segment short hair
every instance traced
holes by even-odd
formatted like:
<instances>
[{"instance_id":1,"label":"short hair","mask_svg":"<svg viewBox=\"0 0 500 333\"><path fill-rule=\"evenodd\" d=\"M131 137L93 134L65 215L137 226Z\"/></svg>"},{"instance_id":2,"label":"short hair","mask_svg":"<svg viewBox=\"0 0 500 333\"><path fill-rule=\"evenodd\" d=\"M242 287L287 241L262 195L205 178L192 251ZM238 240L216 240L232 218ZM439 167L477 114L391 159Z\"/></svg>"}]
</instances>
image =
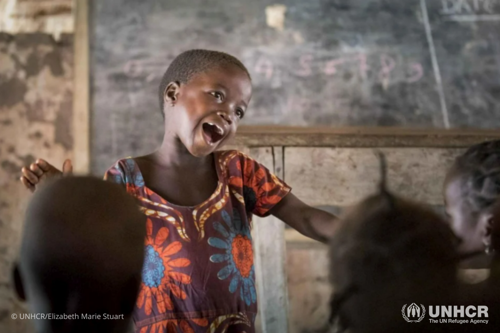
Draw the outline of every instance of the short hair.
<instances>
[{"instance_id":1,"label":"short hair","mask_svg":"<svg viewBox=\"0 0 500 333\"><path fill-rule=\"evenodd\" d=\"M250 79L251 77L246 67L235 57L223 52L200 49L193 49L182 53L176 57L167 69L162 78L159 88L159 99L161 112L163 112L164 106L164 92L170 82L178 82L183 84L187 83L196 75L207 71L215 67L222 66L229 64L237 66L247 74Z\"/></svg>"},{"instance_id":2,"label":"short hair","mask_svg":"<svg viewBox=\"0 0 500 333\"><path fill-rule=\"evenodd\" d=\"M451 296L456 290L456 276L459 259L457 249L458 241L449 227L441 217L430 209L395 196L381 193L366 199L344 218L343 224L330 244L330 276L335 292L331 301L331 320L344 328L361 329L373 325L384 325L388 323L385 318L374 319L366 310L365 306L371 306L383 300L385 309L370 310L375 314L399 313L395 308L401 309L403 299L410 299L414 302L434 301ZM434 294L435 290L441 290L441 296Z\"/></svg>"},{"instance_id":3,"label":"short hair","mask_svg":"<svg viewBox=\"0 0 500 333\"><path fill-rule=\"evenodd\" d=\"M491 208L500 196L500 140L485 142L472 146L463 154L456 159L452 169L452 174L457 175L461 181L460 189L462 198L468 204L470 209L475 213Z\"/></svg>"},{"instance_id":4,"label":"short hair","mask_svg":"<svg viewBox=\"0 0 500 333\"><path fill-rule=\"evenodd\" d=\"M386 160L381 156L382 179L378 193L367 198L346 213L337 232L330 242L330 280L334 287L334 292L330 305L332 322L336 322L341 328L364 332L371 326L370 332L396 331L383 326L389 325L393 315L397 316L403 304L403 300L410 299L414 302L421 301L435 301L434 297L448 297L456 291L458 261L458 240L443 218L426 206L406 200L389 192L386 187ZM371 306L384 301L384 307L375 309ZM435 295L435 290L441 290L441 296Z\"/></svg>"},{"instance_id":5,"label":"short hair","mask_svg":"<svg viewBox=\"0 0 500 333\"><path fill-rule=\"evenodd\" d=\"M111 314L123 314L127 319L131 317L140 286L140 280L144 257L144 239L146 235L146 218L137 207L137 202L121 186L92 177L64 177L48 183L36 191L28 207L25 218L25 229L22 240L20 253L19 266L32 307L38 310L45 309L45 302L40 302L37 298L49 301L53 309L65 310L71 298L78 299L73 308L83 312L94 313L101 311ZM93 323L98 324L105 331L111 331L129 322L109 321L91 322L71 324L79 330L67 330L82 332ZM94 326L90 331L97 331Z\"/></svg>"}]
</instances>

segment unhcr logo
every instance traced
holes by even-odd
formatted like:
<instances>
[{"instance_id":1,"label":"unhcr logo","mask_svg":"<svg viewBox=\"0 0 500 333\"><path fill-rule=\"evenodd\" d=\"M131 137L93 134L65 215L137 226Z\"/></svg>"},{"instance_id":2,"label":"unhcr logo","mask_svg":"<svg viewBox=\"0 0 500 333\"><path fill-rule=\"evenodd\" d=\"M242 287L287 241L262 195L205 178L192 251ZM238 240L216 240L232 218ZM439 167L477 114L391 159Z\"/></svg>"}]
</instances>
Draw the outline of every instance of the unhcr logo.
<instances>
[{"instance_id":1,"label":"unhcr logo","mask_svg":"<svg viewBox=\"0 0 500 333\"><path fill-rule=\"evenodd\" d=\"M481 305L477 306L472 305L466 306L461 305L445 306L442 305L438 306L432 305L428 307L429 323L434 324L489 324L488 306ZM423 304L418 305L415 303L411 303L408 307L406 303L402 308L402 316L408 323L421 322L424 318L426 313L426 309Z\"/></svg>"},{"instance_id":2,"label":"unhcr logo","mask_svg":"<svg viewBox=\"0 0 500 333\"><path fill-rule=\"evenodd\" d=\"M402 315L404 319L408 322L418 322L422 321L424 317L426 312L425 308L421 303L419 307L418 305L414 303L410 304L412 305L407 306L407 304L404 305L402 309Z\"/></svg>"}]
</instances>

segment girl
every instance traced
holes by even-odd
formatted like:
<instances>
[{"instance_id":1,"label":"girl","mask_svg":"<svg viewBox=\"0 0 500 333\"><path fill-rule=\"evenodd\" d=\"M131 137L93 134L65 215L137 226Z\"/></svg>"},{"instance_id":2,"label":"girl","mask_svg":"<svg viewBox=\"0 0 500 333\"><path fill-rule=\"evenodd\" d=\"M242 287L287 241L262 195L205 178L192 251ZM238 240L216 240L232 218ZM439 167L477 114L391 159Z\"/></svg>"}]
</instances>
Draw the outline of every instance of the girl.
<instances>
[{"instance_id":1,"label":"girl","mask_svg":"<svg viewBox=\"0 0 500 333\"><path fill-rule=\"evenodd\" d=\"M494 214L492 210L496 201L500 196L500 141L491 141L472 146L462 155L457 158L446 177L444 191L446 210L452 221L453 228L457 235L462 238L462 251L468 253L472 253L476 251L492 252L491 234Z\"/></svg>"},{"instance_id":2,"label":"girl","mask_svg":"<svg viewBox=\"0 0 500 333\"><path fill-rule=\"evenodd\" d=\"M147 217L146 257L142 274L143 279L134 317L137 332L255 332L254 321L257 311L252 242L250 231L252 215L264 216L272 214L306 236L317 239L324 239L310 230L332 230L336 218L330 214L307 205L290 193L291 188L257 162L237 151L217 151L235 135L239 123L245 114L252 95L251 79L247 70L239 60L225 53L205 50L193 50L182 53L175 59L164 74L159 91L159 101L164 118L165 134L160 149L148 155L120 160L106 172L105 179L124 185L129 193L138 198L143 212ZM42 159L23 169L22 183L33 191L42 179L59 175L62 173ZM66 162L64 169L70 173L70 163Z\"/></svg>"}]
</instances>

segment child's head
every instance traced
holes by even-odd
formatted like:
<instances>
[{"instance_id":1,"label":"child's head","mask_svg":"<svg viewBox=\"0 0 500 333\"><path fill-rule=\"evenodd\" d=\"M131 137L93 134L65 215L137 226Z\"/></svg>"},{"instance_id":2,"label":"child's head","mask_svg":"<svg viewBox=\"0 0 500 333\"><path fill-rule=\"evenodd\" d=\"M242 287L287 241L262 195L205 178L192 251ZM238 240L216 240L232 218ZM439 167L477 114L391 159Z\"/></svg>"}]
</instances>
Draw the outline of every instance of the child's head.
<instances>
[{"instance_id":1,"label":"child's head","mask_svg":"<svg viewBox=\"0 0 500 333\"><path fill-rule=\"evenodd\" d=\"M493 205L500 196L500 141L491 141L472 146L462 155L458 157L446 177L444 191L446 210L452 221L453 228L457 234L463 241L463 251L469 252L488 249L491 245L491 227L493 219L492 209Z\"/></svg>"},{"instance_id":2,"label":"child's head","mask_svg":"<svg viewBox=\"0 0 500 333\"><path fill-rule=\"evenodd\" d=\"M458 242L450 228L440 216L428 208L392 195L382 187L379 193L368 198L350 210L342 220L342 224L330 243L330 276L335 292L332 302L332 315L342 326L351 328L353 332L389 332L392 324L401 321L401 308L406 304L430 301L438 294L450 296L454 290L458 261L456 249Z\"/></svg>"},{"instance_id":3,"label":"child's head","mask_svg":"<svg viewBox=\"0 0 500 333\"><path fill-rule=\"evenodd\" d=\"M124 332L128 326L140 285L144 251L145 217L140 212L134 199L127 194L120 186L90 177L69 177L49 184L37 191L29 205L26 216L19 261L14 270L15 285L18 295L29 303L30 310L34 313L80 314L116 314L124 317L113 320L71 320L36 320L35 325L39 332Z\"/></svg>"},{"instance_id":4,"label":"child's head","mask_svg":"<svg viewBox=\"0 0 500 333\"><path fill-rule=\"evenodd\" d=\"M239 122L245 113L251 98L252 90L250 75L245 67L239 60L232 56L221 52L205 50L189 50L176 57L163 76L159 89L159 98L161 110L165 117L166 135L172 135L181 142L193 156L205 156L222 146L234 136Z\"/></svg>"}]
</instances>

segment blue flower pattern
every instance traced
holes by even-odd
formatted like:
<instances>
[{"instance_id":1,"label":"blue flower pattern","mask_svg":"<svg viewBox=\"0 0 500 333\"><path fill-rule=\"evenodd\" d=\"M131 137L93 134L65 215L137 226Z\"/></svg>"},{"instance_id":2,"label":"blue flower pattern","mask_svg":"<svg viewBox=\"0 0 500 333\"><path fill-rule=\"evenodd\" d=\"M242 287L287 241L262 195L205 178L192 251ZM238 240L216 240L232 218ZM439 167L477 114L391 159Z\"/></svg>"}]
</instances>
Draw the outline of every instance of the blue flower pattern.
<instances>
[{"instance_id":1,"label":"blue flower pattern","mask_svg":"<svg viewBox=\"0 0 500 333\"><path fill-rule=\"evenodd\" d=\"M225 250L225 253L219 254L215 254L210 257L210 261L214 263L224 263L228 264L220 270L217 275L219 279L224 280L232 276L229 286L229 292L234 293L239 289L240 297L248 306L256 302L257 298L255 285L254 283L255 275L254 266L252 265L250 273L248 277L244 277L235 265L232 252L232 246L234 238L238 236L242 236L246 237L251 241L251 234L248 225L242 221L238 210L234 210L233 220L224 209L221 214L225 224L217 222L213 225L216 230L223 238L211 237L208 240L209 245L221 250Z\"/></svg>"},{"instance_id":2,"label":"blue flower pattern","mask_svg":"<svg viewBox=\"0 0 500 333\"><path fill-rule=\"evenodd\" d=\"M151 288L155 287L159 287L164 276L164 272L165 268L162 258L160 258L159 254L151 245L147 245L145 249L145 257L142 272L142 277L144 284Z\"/></svg>"}]
</instances>

